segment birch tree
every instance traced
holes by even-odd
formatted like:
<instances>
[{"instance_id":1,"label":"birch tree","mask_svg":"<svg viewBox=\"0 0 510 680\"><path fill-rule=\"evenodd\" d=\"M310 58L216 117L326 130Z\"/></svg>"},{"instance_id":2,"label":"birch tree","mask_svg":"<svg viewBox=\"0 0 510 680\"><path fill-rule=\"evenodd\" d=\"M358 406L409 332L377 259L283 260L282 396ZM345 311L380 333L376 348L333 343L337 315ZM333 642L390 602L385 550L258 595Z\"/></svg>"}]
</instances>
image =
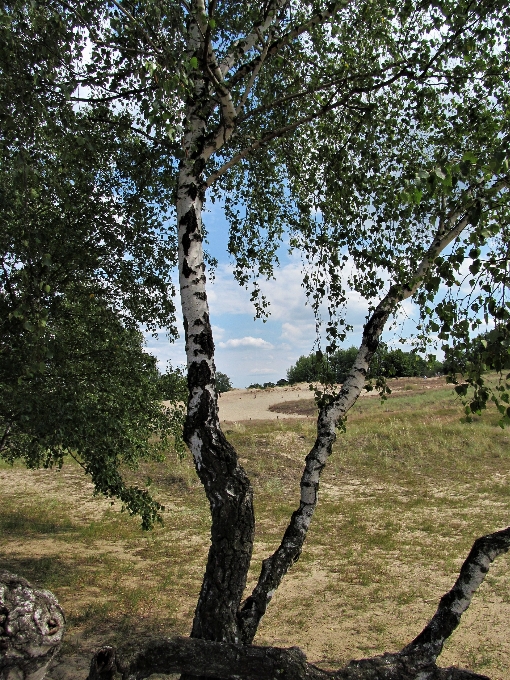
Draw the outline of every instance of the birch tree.
<instances>
[{"instance_id":1,"label":"birch tree","mask_svg":"<svg viewBox=\"0 0 510 680\"><path fill-rule=\"evenodd\" d=\"M332 675L311 667L299 652L250 647L275 590L300 555L318 502L319 480L347 412L359 396L384 327L406 299L419 304L424 325L436 324L442 340L465 336L483 313L497 317L502 334L508 326L501 258L507 244L508 128L508 5L504 2L397 2L373 1L240 3L214 0L113 2L48 3L76 32L85 31L92 53L84 60L67 66L80 86L69 96L77 105L102 107L101 123L115 125L112 112L125 111L133 131L167 156L166 181L174 187L181 301L186 335L189 399L184 435L211 508L211 546L189 640L156 641L128 656L106 647L93 660L90 677L112 677L117 670L131 679L174 670L214 677L457 678L481 677L467 671L438 669L436 659L494 558L510 547L509 528L477 540L452 591L442 599L436 615L417 638L398 653L354 663ZM329 311L325 323L331 353L350 328L341 311L352 288L372 302L356 359L339 393L326 389L320 394L316 442L304 461L300 499L277 550L265 559L255 589L245 598L246 579L252 555L255 528L252 485L219 424L213 337L207 300L204 203L221 197L230 226L229 250L236 262L235 277L250 289L257 314L268 314L268 301L260 294L259 277L270 276L277 263L277 246L285 238L303 253L303 282L318 316L324 300ZM440 284L454 289L466 262L473 269L471 286L477 299L464 306L452 296L435 303ZM470 409L486 402L489 393L480 390Z\"/></svg>"}]
</instances>

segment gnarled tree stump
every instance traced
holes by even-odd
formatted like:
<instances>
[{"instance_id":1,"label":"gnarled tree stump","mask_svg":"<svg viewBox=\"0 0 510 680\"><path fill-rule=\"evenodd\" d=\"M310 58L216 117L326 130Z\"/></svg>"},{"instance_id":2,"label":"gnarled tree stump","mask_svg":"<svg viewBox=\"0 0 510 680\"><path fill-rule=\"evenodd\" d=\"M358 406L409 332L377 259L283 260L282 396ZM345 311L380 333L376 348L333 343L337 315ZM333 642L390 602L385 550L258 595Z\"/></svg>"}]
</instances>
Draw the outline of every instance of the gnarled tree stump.
<instances>
[{"instance_id":1,"label":"gnarled tree stump","mask_svg":"<svg viewBox=\"0 0 510 680\"><path fill-rule=\"evenodd\" d=\"M34 589L30 583L23 578L8 572L0 572L0 680L42 680L51 661L60 647L65 627L65 618L56 598L50 591Z\"/></svg>"}]
</instances>

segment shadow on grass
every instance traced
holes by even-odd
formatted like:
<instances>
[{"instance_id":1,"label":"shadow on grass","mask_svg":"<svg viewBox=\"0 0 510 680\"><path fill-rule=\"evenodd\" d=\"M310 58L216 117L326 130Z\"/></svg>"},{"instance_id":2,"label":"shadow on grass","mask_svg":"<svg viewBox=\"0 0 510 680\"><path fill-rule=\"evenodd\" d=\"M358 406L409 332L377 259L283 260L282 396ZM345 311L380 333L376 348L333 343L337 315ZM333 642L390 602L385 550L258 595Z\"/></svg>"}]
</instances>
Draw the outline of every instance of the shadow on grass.
<instances>
[{"instance_id":1,"label":"shadow on grass","mask_svg":"<svg viewBox=\"0 0 510 680\"><path fill-rule=\"evenodd\" d=\"M79 577L76 570L76 566L73 562L56 556L30 557L18 557L0 553L0 570L4 570L16 574L25 578L33 585L39 588L51 589L57 587L73 585Z\"/></svg>"},{"instance_id":2,"label":"shadow on grass","mask_svg":"<svg viewBox=\"0 0 510 680\"><path fill-rule=\"evenodd\" d=\"M53 512L43 507L24 507L11 510L4 508L0 508L0 535L11 537L26 537L27 535L42 534L60 534L69 532L75 530L74 525L66 518L57 516L58 511Z\"/></svg>"}]
</instances>

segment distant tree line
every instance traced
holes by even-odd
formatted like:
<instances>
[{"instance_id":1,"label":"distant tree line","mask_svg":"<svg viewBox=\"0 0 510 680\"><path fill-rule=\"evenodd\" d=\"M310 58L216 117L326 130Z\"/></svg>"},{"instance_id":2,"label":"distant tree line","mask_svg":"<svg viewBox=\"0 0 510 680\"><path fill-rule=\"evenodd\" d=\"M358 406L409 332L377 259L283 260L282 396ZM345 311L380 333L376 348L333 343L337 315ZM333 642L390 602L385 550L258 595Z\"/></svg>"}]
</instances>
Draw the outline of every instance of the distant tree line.
<instances>
[{"instance_id":1,"label":"distant tree line","mask_svg":"<svg viewBox=\"0 0 510 680\"><path fill-rule=\"evenodd\" d=\"M256 383L250 384L246 389L265 389L277 387L281 387L289 384L289 381L285 379L279 379L276 383L272 382Z\"/></svg>"},{"instance_id":2,"label":"distant tree line","mask_svg":"<svg viewBox=\"0 0 510 680\"><path fill-rule=\"evenodd\" d=\"M355 346L347 349L339 349L329 356L318 353L300 357L295 364L287 370L287 382L291 384L295 383L317 381L337 383L343 383L355 360L358 350ZM367 378L388 377L398 377L431 376L443 371L443 364L431 356L426 359L414 352L406 352L400 349L391 350L382 342L372 360Z\"/></svg>"},{"instance_id":3,"label":"distant tree line","mask_svg":"<svg viewBox=\"0 0 510 680\"><path fill-rule=\"evenodd\" d=\"M407 352L400 349L389 349L385 343L381 343L372 360L367 378L374 379L381 377L412 377L423 376L430 377L439 373L453 376L458 373L467 374L475 370L501 370L510 369L510 342L506 338L507 327L500 324L496 329L482 334L464 343L457 343L446 352L444 362L439 362L433 354L425 358L413 351ZM276 382L252 383L246 389L265 389L303 382L320 382L343 383L355 359L358 350L354 346L347 349L340 349L328 356L319 352L300 357L294 365L287 370L287 379L281 379Z\"/></svg>"}]
</instances>

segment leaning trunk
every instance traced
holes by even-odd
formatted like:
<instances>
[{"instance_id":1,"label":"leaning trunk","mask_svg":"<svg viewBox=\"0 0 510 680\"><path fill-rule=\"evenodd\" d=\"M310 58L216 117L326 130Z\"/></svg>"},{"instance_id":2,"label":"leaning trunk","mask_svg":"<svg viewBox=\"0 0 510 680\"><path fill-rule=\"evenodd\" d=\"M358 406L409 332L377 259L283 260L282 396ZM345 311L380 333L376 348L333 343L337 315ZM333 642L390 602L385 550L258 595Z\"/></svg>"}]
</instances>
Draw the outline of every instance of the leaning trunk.
<instances>
[{"instance_id":1,"label":"leaning trunk","mask_svg":"<svg viewBox=\"0 0 510 680\"><path fill-rule=\"evenodd\" d=\"M274 594L290 567L299 559L318 501L319 485L321 474L331 453L336 437L336 428L359 396L364 386L371 359L378 347L379 339L385 324L396 303L393 290L379 305L364 328L363 339L355 361L339 394L320 408L317 424L317 436L313 447L307 456L300 484L301 493L299 506L293 513L280 545L274 553L263 561L259 579L252 593L244 602L239 613L239 624L244 644L252 644L259 625Z\"/></svg>"}]
</instances>

